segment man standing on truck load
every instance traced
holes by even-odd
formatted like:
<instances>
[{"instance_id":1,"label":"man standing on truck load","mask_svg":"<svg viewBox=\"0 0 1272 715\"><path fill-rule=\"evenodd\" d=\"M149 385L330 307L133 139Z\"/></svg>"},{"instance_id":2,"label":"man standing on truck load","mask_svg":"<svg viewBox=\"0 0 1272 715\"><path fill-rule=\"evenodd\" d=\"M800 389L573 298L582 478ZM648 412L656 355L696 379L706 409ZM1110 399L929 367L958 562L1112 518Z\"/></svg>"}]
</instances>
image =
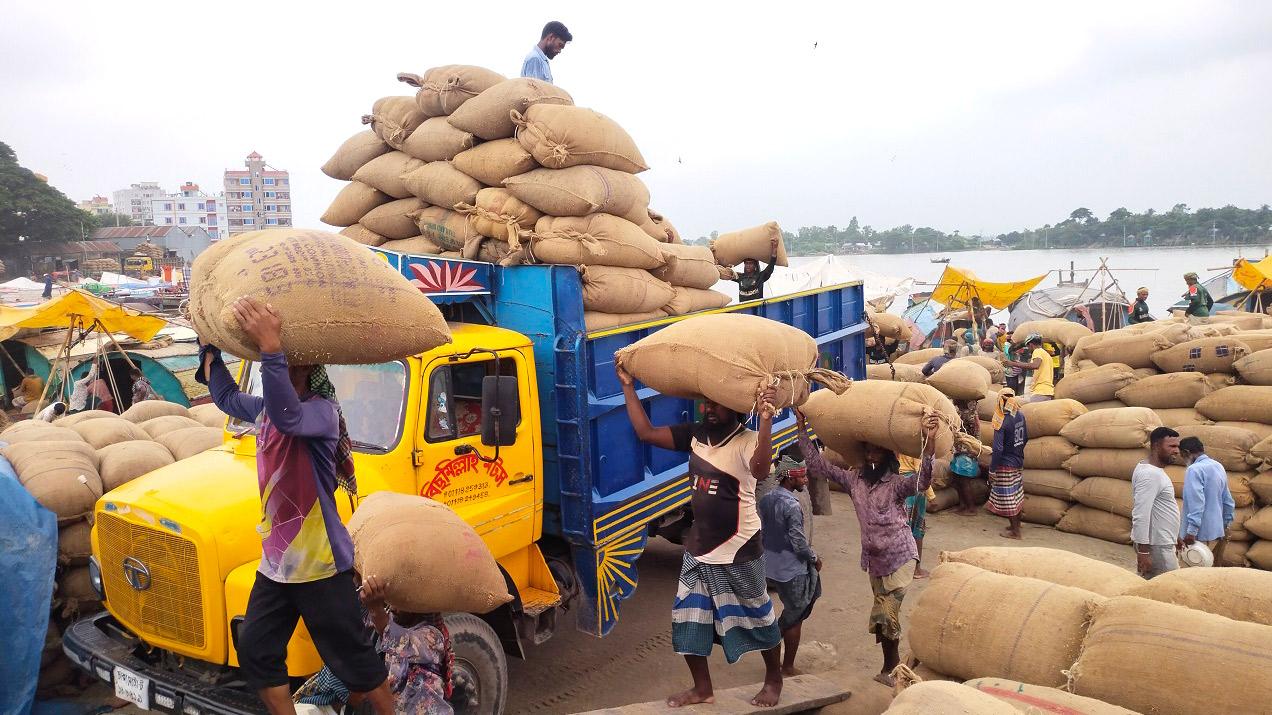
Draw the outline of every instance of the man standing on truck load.
<instances>
[{"instance_id":1,"label":"man standing on truck load","mask_svg":"<svg viewBox=\"0 0 1272 715\"><path fill-rule=\"evenodd\" d=\"M751 704L769 708L777 703L783 686L780 658L781 635L766 588L760 518L755 505L755 484L767 477L772 459L771 435L775 390L770 387L759 392L758 431L746 428L746 416L711 401L704 401L702 422L653 427L636 393L633 377L620 367L615 369L623 389L628 415L638 439L655 447L689 453L689 475L693 489L691 499L694 521L689 529L672 617L672 647L685 657L694 686L667 699L668 707L715 702L707 658L716 642L721 643L727 662L736 663L745 652L761 650L766 670L764 684Z\"/></svg>"},{"instance_id":2,"label":"man standing on truck load","mask_svg":"<svg viewBox=\"0 0 1272 715\"><path fill-rule=\"evenodd\" d=\"M1132 498L1131 535L1137 558L1137 569L1140 575L1150 579L1162 573L1179 568L1176 552L1180 530L1180 512L1174 497L1174 487L1163 467L1173 462L1179 451L1179 434L1171 428L1159 427L1151 431L1148 459L1137 464L1132 475Z\"/></svg>"},{"instance_id":3,"label":"man standing on truck load","mask_svg":"<svg viewBox=\"0 0 1272 715\"><path fill-rule=\"evenodd\" d=\"M918 551L904 504L905 497L926 491L932 480L938 418L932 413L923 417L924 447L917 480L901 478L897 456L892 451L873 444L865 444L864 463L856 468L841 468L831 464L812 443L808 437L805 416L796 408L798 443L804 454L810 474L832 480L839 484L851 497L861 530L861 568L868 574L874 598L868 621L868 632L874 634L883 651L883 667L874 680L891 687L895 684L892 672L899 663L900 610L906 589L913 579L918 562Z\"/></svg>"},{"instance_id":4,"label":"man standing on truck load","mask_svg":"<svg viewBox=\"0 0 1272 715\"><path fill-rule=\"evenodd\" d=\"M779 484L760 499L758 507L762 526L761 530L766 578L781 599L783 609L777 622L785 648L782 663L782 676L796 676L795 661L800 641L803 621L810 616L815 602L821 595L820 571L823 563L809 544L804 528L804 513L796 492L803 492L809 482L805 462L784 456L779 459L776 470Z\"/></svg>"},{"instance_id":5,"label":"man standing on truck load","mask_svg":"<svg viewBox=\"0 0 1272 715\"><path fill-rule=\"evenodd\" d=\"M1127 323L1133 325L1148 322L1152 322L1154 320L1149 313L1147 302L1149 291L1147 287L1139 287L1137 291L1136 299L1128 311Z\"/></svg>"},{"instance_id":6,"label":"man standing on truck load","mask_svg":"<svg viewBox=\"0 0 1272 715\"><path fill-rule=\"evenodd\" d=\"M1227 542L1227 530L1234 517L1235 503L1230 491L1226 470L1222 465L1205 454L1203 444L1198 437L1186 437L1179 442L1179 456L1187 466L1182 495L1183 505L1183 524L1179 537L1185 547L1199 541L1204 543L1214 555L1214 565L1220 565Z\"/></svg>"},{"instance_id":7,"label":"man standing on truck load","mask_svg":"<svg viewBox=\"0 0 1272 715\"><path fill-rule=\"evenodd\" d=\"M743 263L743 273L735 273L731 279L739 283L739 302L762 300L764 296L764 284L771 278L776 264L778 249L778 238L774 237L770 241L771 256L767 266L761 271L759 267L759 261L752 259L746 259Z\"/></svg>"},{"instance_id":8,"label":"man standing on truck load","mask_svg":"<svg viewBox=\"0 0 1272 715\"><path fill-rule=\"evenodd\" d=\"M1204 322L1210 315L1210 311L1213 306L1213 300L1205 287L1200 284L1198 276L1195 272L1190 272L1183 275L1188 289L1181 297L1189 301L1185 310L1185 317L1191 322L1197 323Z\"/></svg>"},{"instance_id":9,"label":"man standing on truck load","mask_svg":"<svg viewBox=\"0 0 1272 715\"><path fill-rule=\"evenodd\" d=\"M540 40L525 57L521 71L521 77L536 79L550 83L554 83L549 62L557 56L572 39L572 35L563 23L554 20L549 22L543 27Z\"/></svg>"},{"instance_id":10,"label":"man standing on truck load","mask_svg":"<svg viewBox=\"0 0 1272 715\"><path fill-rule=\"evenodd\" d=\"M295 712L288 686L285 649L299 618L303 618L323 662L350 691L365 698L379 715L395 712L385 667L373 647L363 620L352 575L352 542L335 508L334 493L338 483L353 484L351 448L332 386L322 365L288 365L281 342L281 318L272 307L245 296L231 305L238 324L259 349L262 397L242 393L226 367L217 348L201 340L199 381L207 385L217 407L232 417L257 424L257 466L262 505L261 524L262 556L240 631L238 651L241 670L272 715Z\"/></svg>"}]
</instances>

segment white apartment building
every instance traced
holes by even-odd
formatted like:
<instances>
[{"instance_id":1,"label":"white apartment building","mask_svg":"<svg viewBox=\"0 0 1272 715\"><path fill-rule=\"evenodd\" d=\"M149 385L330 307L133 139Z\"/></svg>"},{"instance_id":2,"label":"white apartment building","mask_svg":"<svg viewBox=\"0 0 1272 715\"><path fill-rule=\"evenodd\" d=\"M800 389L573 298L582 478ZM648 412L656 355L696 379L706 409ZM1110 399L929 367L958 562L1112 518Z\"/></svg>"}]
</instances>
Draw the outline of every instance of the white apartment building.
<instances>
[{"instance_id":1,"label":"white apartment building","mask_svg":"<svg viewBox=\"0 0 1272 715\"><path fill-rule=\"evenodd\" d=\"M132 184L129 188L113 191L113 204L117 212L131 217L136 224L143 225L153 225L152 199L164 197L165 193L157 182L141 182Z\"/></svg>"},{"instance_id":2,"label":"white apartment building","mask_svg":"<svg viewBox=\"0 0 1272 715\"><path fill-rule=\"evenodd\" d=\"M201 191L198 184L186 182L177 193L151 199L151 210L154 225L190 228L198 227L206 230L213 241L227 237L228 213L227 206L223 196L211 196Z\"/></svg>"}]
</instances>

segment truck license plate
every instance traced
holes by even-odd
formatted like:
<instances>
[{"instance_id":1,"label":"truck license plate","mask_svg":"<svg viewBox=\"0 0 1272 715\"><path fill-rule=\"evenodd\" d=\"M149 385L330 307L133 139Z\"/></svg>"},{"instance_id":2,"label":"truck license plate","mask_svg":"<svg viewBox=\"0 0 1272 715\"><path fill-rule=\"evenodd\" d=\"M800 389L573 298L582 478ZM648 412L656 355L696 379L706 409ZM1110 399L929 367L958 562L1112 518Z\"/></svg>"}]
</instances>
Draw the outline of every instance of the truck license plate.
<instances>
[{"instance_id":1,"label":"truck license plate","mask_svg":"<svg viewBox=\"0 0 1272 715\"><path fill-rule=\"evenodd\" d=\"M116 696L131 703L144 710L150 710L150 680L121 667L116 666L113 673Z\"/></svg>"}]
</instances>

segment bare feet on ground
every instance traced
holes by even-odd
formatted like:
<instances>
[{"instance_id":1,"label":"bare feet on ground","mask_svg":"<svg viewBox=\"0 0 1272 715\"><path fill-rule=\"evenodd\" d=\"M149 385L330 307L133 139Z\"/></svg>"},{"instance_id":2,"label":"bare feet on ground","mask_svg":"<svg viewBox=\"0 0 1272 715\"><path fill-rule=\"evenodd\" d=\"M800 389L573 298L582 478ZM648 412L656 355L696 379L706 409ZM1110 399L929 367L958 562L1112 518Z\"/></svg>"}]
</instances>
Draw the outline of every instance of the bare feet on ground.
<instances>
[{"instance_id":1,"label":"bare feet on ground","mask_svg":"<svg viewBox=\"0 0 1272 715\"><path fill-rule=\"evenodd\" d=\"M772 683L765 683L763 687L751 701L751 704L758 707L771 707L775 706L780 698L782 687L782 680Z\"/></svg>"},{"instance_id":2,"label":"bare feet on ground","mask_svg":"<svg viewBox=\"0 0 1272 715\"><path fill-rule=\"evenodd\" d=\"M1011 539L1021 540L1022 538L1021 534L1014 532L1010 529L1005 529L999 533L1000 537Z\"/></svg>"},{"instance_id":3,"label":"bare feet on ground","mask_svg":"<svg viewBox=\"0 0 1272 715\"><path fill-rule=\"evenodd\" d=\"M895 679L889 674L881 672L874 677L874 680L891 688L895 686Z\"/></svg>"},{"instance_id":4,"label":"bare feet on ground","mask_svg":"<svg viewBox=\"0 0 1272 715\"><path fill-rule=\"evenodd\" d=\"M709 704L714 702L714 698L713 691L705 694L699 693L695 688L691 688L685 691L671 695L667 698L666 703L670 708L677 708L689 705L703 703Z\"/></svg>"},{"instance_id":5,"label":"bare feet on ground","mask_svg":"<svg viewBox=\"0 0 1272 715\"><path fill-rule=\"evenodd\" d=\"M978 511L975 507L972 507L968 509L959 509L955 511L955 514L962 516L973 516L977 515Z\"/></svg>"},{"instance_id":6,"label":"bare feet on ground","mask_svg":"<svg viewBox=\"0 0 1272 715\"><path fill-rule=\"evenodd\" d=\"M931 574L928 571L916 566L916 569L913 576L914 579L921 579L926 578Z\"/></svg>"}]
</instances>

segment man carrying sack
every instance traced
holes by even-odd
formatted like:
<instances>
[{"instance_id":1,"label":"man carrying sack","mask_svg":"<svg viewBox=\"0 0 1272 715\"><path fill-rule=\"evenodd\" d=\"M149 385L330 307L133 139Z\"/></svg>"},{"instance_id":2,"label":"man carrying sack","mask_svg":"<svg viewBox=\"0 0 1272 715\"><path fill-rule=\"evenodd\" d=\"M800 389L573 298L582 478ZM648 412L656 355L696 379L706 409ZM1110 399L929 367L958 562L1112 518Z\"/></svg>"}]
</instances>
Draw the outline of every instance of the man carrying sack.
<instances>
[{"instance_id":1,"label":"man carrying sack","mask_svg":"<svg viewBox=\"0 0 1272 715\"><path fill-rule=\"evenodd\" d=\"M244 296L231 305L238 324L260 351L262 397L241 392L225 365L219 349L201 340L199 382L206 384L217 407L232 417L257 424L257 466L262 505L262 556L240 631L238 650L242 671L271 714L294 713L286 664L287 642L302 617L325 665L355 694L354 703L365 699L379 715L394 713L394 702L386 681L387 670L372 646L363 618L352 575L353 553L352 541L337 512L334 496L338 483L354 490L351 446L330 380L321 365L289 365L282 349L282 320L273 307Z\"/></svg>"}]
</instances>

